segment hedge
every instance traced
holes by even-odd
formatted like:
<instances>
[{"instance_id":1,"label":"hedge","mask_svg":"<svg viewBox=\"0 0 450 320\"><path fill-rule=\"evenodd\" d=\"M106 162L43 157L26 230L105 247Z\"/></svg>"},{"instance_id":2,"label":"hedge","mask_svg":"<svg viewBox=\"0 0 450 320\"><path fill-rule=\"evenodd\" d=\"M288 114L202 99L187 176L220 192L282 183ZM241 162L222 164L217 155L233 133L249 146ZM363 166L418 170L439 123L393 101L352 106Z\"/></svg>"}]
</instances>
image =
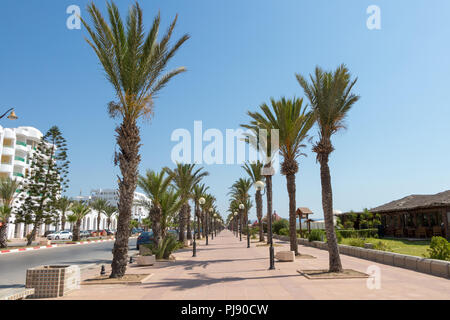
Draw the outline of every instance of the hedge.
<instances>
[{"instance_id":1,"label":"hedge","mask_svg":"<svg viewBox=\"0 0 450 320\"><path fill-rule=\"evenodd\" d=\"M378 229L362 229L360 230L346 229L336 231L344 238L369 238L378 237Z\"/></svg>"}]
</instances>

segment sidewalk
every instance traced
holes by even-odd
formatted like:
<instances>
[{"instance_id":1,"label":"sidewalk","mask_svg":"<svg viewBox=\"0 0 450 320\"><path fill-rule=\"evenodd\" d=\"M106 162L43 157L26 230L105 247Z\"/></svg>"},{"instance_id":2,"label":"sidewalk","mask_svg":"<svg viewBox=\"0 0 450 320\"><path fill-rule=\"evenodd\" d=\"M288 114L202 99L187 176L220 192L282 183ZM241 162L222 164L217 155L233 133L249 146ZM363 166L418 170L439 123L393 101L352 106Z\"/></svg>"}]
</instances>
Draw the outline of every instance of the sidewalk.
<instances>
[{"instance_id":1,"label":"sidewalk","mask_svg":"<svg viewBox=\"0 0 450 320\"><path fill-rule=\"evenodd\" d=\"M297 273L297 269L326 269L328 265L328 252L310 247L299 246L299 252L317 257L314 259L298 259L294 262L276 263L276 270L269 271L268 247L257 247L257 242L252 242L249 250L244 237L241 243L230 231L223 231L219 236L210 241L207 247L202 240L198 246L197 258L192 258L192 250L183 250L175 254L177 261L171 262L157 262L156 266L146 267L131 266L127 268L127 273L152 273L153 275L146 284L134 285L85 285L61 299L95 300L100 299L191 299L199 300L218 299L385 299L450 299L450 281L429 275L343 255L341 255L343 267L365 272L369 266L378 266L381 271L381 289L368 289L367 279L309 280ZM289 250L289 243L276 240L275 252L282 250ZM99 270L92 270L82 274L83 279L98 275ZM111 266L105 266L108 273Z\"/></svg>"}]
</instances>

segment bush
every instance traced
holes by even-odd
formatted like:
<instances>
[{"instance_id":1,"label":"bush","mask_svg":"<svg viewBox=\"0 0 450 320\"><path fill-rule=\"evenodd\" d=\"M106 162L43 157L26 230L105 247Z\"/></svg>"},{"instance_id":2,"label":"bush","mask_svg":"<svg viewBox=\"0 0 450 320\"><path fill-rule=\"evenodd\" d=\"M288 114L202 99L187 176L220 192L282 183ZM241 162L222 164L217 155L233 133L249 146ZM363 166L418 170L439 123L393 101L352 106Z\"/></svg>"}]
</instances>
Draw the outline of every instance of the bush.
<instances>
[{"instance_id":1,"label":"bush","mask_svg":"<svg viewBox=\"0 0 450 320\"><path fill-rule=\"evenodd\" d=\"M364 247L364 243L365 243L364 239L360 238L351 238L348 243L348 245L358 247Z\"/></svg>"},{"instance_id":2,"label":"bush","mask_svg":"<svg viewBox=\"0 0 450 320\"><path fill-rule=\"evenodd\" d=\"M284 236L288 236L289 234L289 229L287 228L283 228L279 230L278 233L280 235Z\"/></svg>"},{"instance_id":3,"label":"bush","mask_svg":"<svg viewBox=\"0 0 450 320\"><path fill-rule=\"evenodd\" d=\"M349 229L345 229L343 230L339 230L340 233L343 238L378 238L378 229L365 229L357 230Z\"/></svg>"},{"instance_id":4,"label":"bush","mask_svg":"<svg viewBox=\"0 0 450 320\"><path fill-rule=\"evenodd\" d=\"M284 219L280 219L282 220L275 221L272 225L272 230L274 234L280 234L279 231L284 228L289 228L289 224L288 220Z\"/></svg>"},{"instance_id":5,"label":"bush","mask_svg":"<svg viewBox=\"0 0 450 320\"><path fill-rule=\"evenodd\" d=\"M343 239L343 237L341 233L340 234L340 230L335 230L337 241L339 243L341 243Z\"/></svg>"},{"instance_id":6,"label":"bush","mask_svg":"<svg viewBox=\"0 0 450 320\"><path fill-rule=\"evenodd\" d=\"M300 238L302 238L307 239L309 235L308 231L306 230L297 230L297 232Z\"/></svg>"},{"instance_id":7,"label":"bush","mask_svg":"<svg viewBox=\"0 0 450 320\"><path fill-rule=\"evenodd\" d=\"M168 259L172 253L179 249L183 246L183 244L177 241L175 236L171 234L168 234L164 239L159 242L158 247L154 244L147 245L147 246L156 257L156 259Z\"/></svg>"},{"instance_id":8,"label":"bush","mask_svg":"<svg viewBox=\"0 0 450 320\"><path fill-rule=\"evenodd\" d=\"M316 241L323 241L325 234L326 233L322 230L318 229L313 229L315 230L311 230L310 235L309 233L308 238L309 242Z\"/></svg>"},{"instance_id":9,"label":"bush","mask_svg":"<svg viewBox=\"0 0 450 320\"><path fill-rule=\"evenodd\" d=\"M446 260L450 260L450 244L445 238L438 236L434 236L436 237L432 237L429 250L428 248L425 257L432 259Z\"/></svg>"},{"instance_id":10,"label":"bush","mask_svg":"<svg viewBox=\"0 0 450 320\"><path fill-rule=\"evenodd\" d=\"M385 242L379 241L378 242L374 244L374 248L375 250L386 251L391 251L391 247L387 244Z\"/></svg>"}]
</instances>

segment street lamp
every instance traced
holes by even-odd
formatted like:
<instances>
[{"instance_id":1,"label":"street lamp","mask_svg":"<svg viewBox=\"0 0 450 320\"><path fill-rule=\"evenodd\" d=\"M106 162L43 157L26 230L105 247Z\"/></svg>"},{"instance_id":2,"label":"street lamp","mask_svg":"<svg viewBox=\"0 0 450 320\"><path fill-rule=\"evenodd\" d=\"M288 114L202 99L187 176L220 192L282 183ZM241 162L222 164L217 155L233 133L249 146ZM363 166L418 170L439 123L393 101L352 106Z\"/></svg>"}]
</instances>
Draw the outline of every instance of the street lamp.
<instances>
[{"instance_id":1,"label":"street lamp","mask_svg":"<svg viewBox=\"0 0 450 320\"><path fill-rule=\"evenodd\" d=\"M14 111L14 108L11 108L2 115L0 116L0 120L1 119L6 116L9 112L11 112L8 116L7 118L11 120L17 120L18 118Z\"/></svg>"},{"instance_id":2,"label":"street lamp","mask_svg":"<svg viewBox=\"0 0 450 320\"><path fill-rule=\"evenodd\" d=\"M217 238L217 227L215 222L216 222L218 216L217 213L214 213L214 221L213 232Z\"/></svg>"},{"instance_id":3,"label":"street lamp","mask_svg":"<svg viewBox=\"0 0 450 320\"><path fill-rule=\"evenodd\" d=\"M242 227L243 211L245 207L242 203L238 205L240 210L239 215L239 219L240 235L240 241L242 241Z\"/></svg>"},{"instance_id":4,"label":"street lamp","mask_svg":"<svg viewBox=\"0 0 450 320\"><path fill-rule=\"evenodd\" d=\"M271 270L275 269L273 241L272 232L272 202L271 195L267 194L268 202L268 215L267 213L268 221L267 220L268 225L267 229L268 233L269 255L270 263L269 270ZM263 195L265 194L266 190L265 183L262 181L255 181L254 186L257 191L261 191L264 190ZM267 177L271 177L273 175L272 170L264 170L264 168L262 174ZM266 179L270 184L270 188L271 186L271 179ZM271 172L266 172L266 171L270 171Z\"/></svg>"},{"instance_id":5,"label":"street lamp","mask_svg":"<svg viewBox=\"0 0 450 320\"><path fill-rule=\"evenodd\" d=\"M195 219L196 215L194 212L194 225L193 230L194 228L194 233L193 250L193 257L196 257L196 238L195 225L196 227ZM203 205L205 202L205 200L202 196L198 201L202 209L203 209ZM200 231L201 230L198 230L198 234Z\"/></svg>"},{"instance_id":6,"label":"street lamp","mask_svg":"<svg viewBox=\"0 0 450 320\"><path fill-rule=\"evenodd\" d=\"M212 214L214 210L213 208L209 208L209 215L210 219L209 223L210 222L213 220L213 216ZM211 238L213 241L214 237L214 235L212 232L211 234ZM208 228L208 232L211 232L209 226L207 222ZM212 225L211 228L212 230Z\"/></svg>"},{"instance_id":7,"label":"street lamp","mask_svg":"<svg viewBox=\"0 0 450 320\"><path fill-rule=\"evenodd\" d=\"M234 230L237 238L238 236L238 229L237 214L238 214L235 210L234 215L234 223L235 227L234 229L236 230Z\"/></svg>"}]
</instances>

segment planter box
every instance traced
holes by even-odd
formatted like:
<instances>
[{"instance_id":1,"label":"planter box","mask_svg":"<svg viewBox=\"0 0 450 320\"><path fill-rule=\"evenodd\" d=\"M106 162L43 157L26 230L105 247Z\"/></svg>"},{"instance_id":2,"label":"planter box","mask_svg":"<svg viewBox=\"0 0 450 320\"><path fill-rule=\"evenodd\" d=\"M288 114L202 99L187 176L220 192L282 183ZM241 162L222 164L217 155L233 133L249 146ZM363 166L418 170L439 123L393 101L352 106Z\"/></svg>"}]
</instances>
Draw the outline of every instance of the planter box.
<instances>
[{"instance_id":1,"label":"planter box","mask_svg":"<svg viewBox=\"0 0 450 320\"><path fill-rule=\"evenodd\" d=\"M44 246L51 245L51 240L40 240L39 242L39 246Z\"/></svg>"},{"instance_id":2,"label":"planter box","mask_svg":"<svg viewBox=\"0 0 450 320\"><path fill-rule=\"evenodd\" d=\"M138 265L142 266L146 266L153 265L156 261L155 255L150 255L148 256L137 256L136 261Z\"/></svg>"},{"instance_id":3,"label":"planter box","mask_svg":"<svg viewBox=\"0 0 450 320\"><path fill-rule=\"evenodd\" d=\"M140 245L139 248L139 255L142 256L150 254L152 254L151 250L146 246L144 245Z\"/></svg>"},{"instance_id":4,"label":"planter box","mask_svg":"<svg viewBox=\"0 0 450 320\"><path fill-rule=\"evenodd\" d=\"M31 298L54 298L63 296L72 291L80 288L80 268L76 265L50 265L48 266L40 266L33 268L27 270L26 277L26 288L34 288L35 291Z\"/></svg>"}]
</instances>

